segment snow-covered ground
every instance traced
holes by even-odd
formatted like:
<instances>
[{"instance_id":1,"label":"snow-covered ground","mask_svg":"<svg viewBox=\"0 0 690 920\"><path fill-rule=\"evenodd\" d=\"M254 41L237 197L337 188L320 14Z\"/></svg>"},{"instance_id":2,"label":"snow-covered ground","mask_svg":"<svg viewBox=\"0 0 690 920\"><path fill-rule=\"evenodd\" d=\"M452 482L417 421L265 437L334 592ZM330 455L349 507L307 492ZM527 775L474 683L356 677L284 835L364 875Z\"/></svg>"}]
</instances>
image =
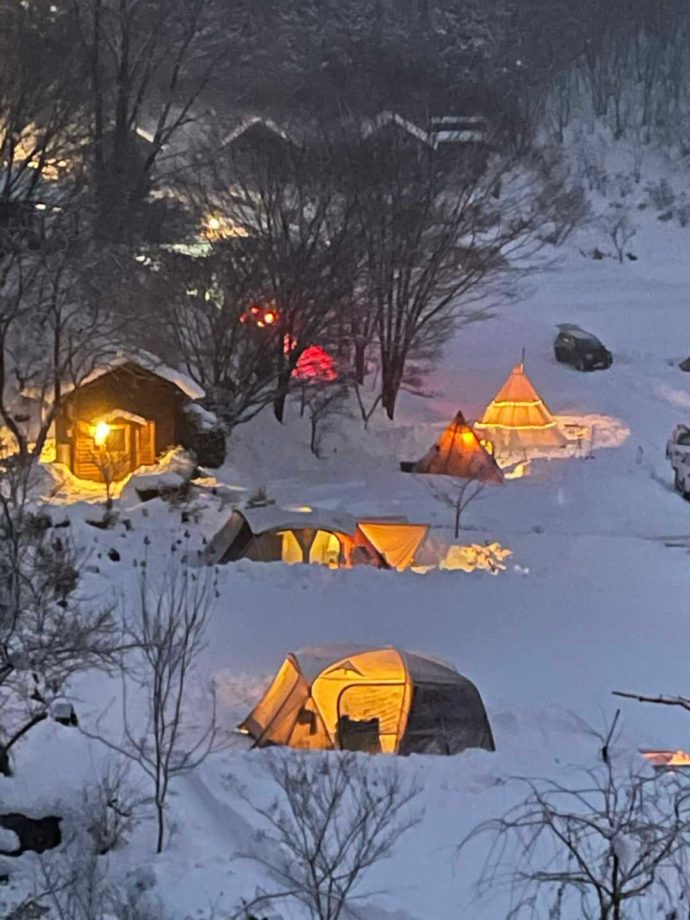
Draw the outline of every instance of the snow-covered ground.
<instances>
[{"instance_id":1,"label":"snow-covered ground","mask_svg":"<svg viewBox=\"0 0 690 920\"><path fill-rule=\"evenodd\" d=\"M421 781L423 819L366 881L383 913L365 912L366 917L491 920L505 916L504 895L478 902L472 900L482 854L471 849L458 856L454 846L479 822L503 813L514 794L506 776L565 776L575 763L592 765L598 751L583 722L602 730L620 704L624 742L629 747L690 747L690 718L681 710L616 701L611 690L680 694L690 688L689 633L690 559L686 548L669 548L663 537L690 535L690 506L674 493L663 446L672 427L690 413L690 378L675 366L689 353L690 229L678 229L647 213L631 246L636 262L593 261L580 253L604 242L593 229L575 234L546 270L522 283L519 302L497 309L496 319L466 328L453 339L429 384L429 399L403 395L395 424L378 417L366 433L354 419L326 439L326 457L319 462L308 451L308 438L298 419L281 428L268 413L238 431L230 443L228 464L196 492L188 508L155 499L139 505L132 490L125 490L116 509L129 522L104 531L84 523L101 512L88 502L55 505L91 549L87 589L127 605L135 579L134 560L147 555L152 571L201 545L229 515L233 503L263 485L279 504L309 505L364 513L401 514L445 529L451 517L418 478L398 473L398 461L421 455L458 408L477 419L525 348L528 373L554 414L596 417L593 457L531 461L528 475L487 490L467 510L467 541L496 540L513 551L504 573L343 571L241 562L218 569L218 591L199 680L216 682L221 724L229 729L245 714L287 651L330 643L392 644L445 657L476 683L485 701L496 739L497 753L469 752L452 758L412 756L398 764L403 773ZM273 790L264 772L266 752L244 750L236 742L175 783L170 803L172 838L163 855L155 857L152 821L142 823L128 846L111 858L114 878L134 870L152 872L166 919L181 920L215 904L222 917L263 880L256 868L238 858L259 822L248 801L265 802ZM105 755L98 743L48 722L34 730L18 753L16 778L0 781L2 803L47 814L78 808L79 796ZM552 350L555 323L576 322L598 335L614 354L612 369L585 375L555 362ZM75 702L83 725L92 726L111 700L112 731L117 729L119 683L99 676L78 683ZM275 906L286 918L301 914Z\"/></svg>"}]
</instances>

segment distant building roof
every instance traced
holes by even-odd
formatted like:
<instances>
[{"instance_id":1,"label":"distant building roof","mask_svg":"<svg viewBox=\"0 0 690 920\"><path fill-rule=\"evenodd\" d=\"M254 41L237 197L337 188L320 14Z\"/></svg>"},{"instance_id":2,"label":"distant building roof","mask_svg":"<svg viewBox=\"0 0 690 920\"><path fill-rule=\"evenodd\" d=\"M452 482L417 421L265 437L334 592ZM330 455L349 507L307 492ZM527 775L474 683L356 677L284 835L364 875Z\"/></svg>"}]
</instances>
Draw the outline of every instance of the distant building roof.
<instances>
[{"instance_id":1,"label":"distant building roof","mask_svg":"<svg viewBox=\"0 0 690 920\"><path fill-rule=\"evenodd\" d=\"M260 116L252 116L245 119L224 137L221 142L221 146L226 146L232 143L253 128L258 126L263 128L267 131L276 135L276 137L288 143L294 143L293 139L282 129L271 120Z\"/></svg>"},{"instance_id":2,"label":"distant building roof","mask_svg":"<svg viewBox=\"0 0 690 920\"><path fill-rule=\"evenodd\" d=\"M431 119L429 133L435 146L439 144L450 143L480 143L485 140L487 131L487 119L481 115L447 115L445 116L436 116Z\"/></svg>"},{"instance_id":3,"label":"distant building roof","mask_svg":"<svg viewBox=\"0 0 690 920\"><path fill-rule=\"evenodd\" d=\"M411 121L398 113L388 110L384 110L377 114L375 117L365 124L363 131L365 137L371 136L386 127L393 126L399 127L416 139L429 146L433 146L432 142L427 132Z\"/></svg>"}]
</instances>

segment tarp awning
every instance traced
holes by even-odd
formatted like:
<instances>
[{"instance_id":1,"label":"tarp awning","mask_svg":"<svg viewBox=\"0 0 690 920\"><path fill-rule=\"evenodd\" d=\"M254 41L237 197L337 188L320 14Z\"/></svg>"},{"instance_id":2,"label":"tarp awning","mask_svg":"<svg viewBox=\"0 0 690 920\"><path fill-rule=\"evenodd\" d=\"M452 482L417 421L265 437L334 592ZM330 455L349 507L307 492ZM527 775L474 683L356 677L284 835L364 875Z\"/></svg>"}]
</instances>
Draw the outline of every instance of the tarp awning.
<instances>
[{"instance_id":1,"label":"tarp awning","mask_svg":"<svg viewBox=\"0 0 690 920\"><path fill-rule=\"evenodd\" d=\"M368 522L359 522L359 528L389 565L397 569L406 569L412 564L415 554L428 532L428 525L410 524L391 524Z\"/></svg>"}]
</instances>

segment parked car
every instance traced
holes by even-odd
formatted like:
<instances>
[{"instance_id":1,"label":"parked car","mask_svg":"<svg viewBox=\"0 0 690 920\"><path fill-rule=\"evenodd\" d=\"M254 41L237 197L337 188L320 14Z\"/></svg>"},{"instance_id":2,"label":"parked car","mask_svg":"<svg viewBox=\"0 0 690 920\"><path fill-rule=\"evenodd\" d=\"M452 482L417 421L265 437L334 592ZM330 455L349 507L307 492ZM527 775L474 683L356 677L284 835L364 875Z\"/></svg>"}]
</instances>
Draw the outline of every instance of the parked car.
<instances>
[{"instance_id":1,"label":"parked car","mask_svg":"<svg viewBox=\"0 0 690 920\"><path fill-rule=\"evenodd\" d=\"M559 331L554 343L555 356L557 361L569 364L578 370L582 371L600 368L605 369L612 365L612 353L592 334L573 324L563 324L558 327Z\"/></svg>"},{"instance_id":2,"label":"parked car","mask_svg":"<svg viewBox=\"0 0 690 920\"><path fill-rule=\"evenodd\" d=\"M674 429L666 445L666 456L670 460L674 473L674 488L686 498L690 499L690 427L679 423Z\"/></svg>"}]
</instances>

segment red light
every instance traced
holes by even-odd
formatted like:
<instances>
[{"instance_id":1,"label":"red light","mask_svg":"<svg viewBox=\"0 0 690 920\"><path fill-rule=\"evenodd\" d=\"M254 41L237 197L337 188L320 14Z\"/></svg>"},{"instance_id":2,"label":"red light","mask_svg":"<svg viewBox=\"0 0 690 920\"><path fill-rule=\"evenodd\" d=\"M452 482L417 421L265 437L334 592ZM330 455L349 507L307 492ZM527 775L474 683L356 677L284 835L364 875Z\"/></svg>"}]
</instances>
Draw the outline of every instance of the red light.
<instances>
[{"instance_id":1,"label":"red light","mask_svg":"<svg viewBox=\"0 0 690 920\"><path fill-rule=\"evenodd\" d=\"M322 348L318 346L309 346L301 355L293 372L293 376L300 380L311 380L332 381L336 379L338 375L334 365L333 358Z\"/></svg>"}]
</instances>

